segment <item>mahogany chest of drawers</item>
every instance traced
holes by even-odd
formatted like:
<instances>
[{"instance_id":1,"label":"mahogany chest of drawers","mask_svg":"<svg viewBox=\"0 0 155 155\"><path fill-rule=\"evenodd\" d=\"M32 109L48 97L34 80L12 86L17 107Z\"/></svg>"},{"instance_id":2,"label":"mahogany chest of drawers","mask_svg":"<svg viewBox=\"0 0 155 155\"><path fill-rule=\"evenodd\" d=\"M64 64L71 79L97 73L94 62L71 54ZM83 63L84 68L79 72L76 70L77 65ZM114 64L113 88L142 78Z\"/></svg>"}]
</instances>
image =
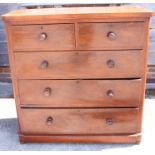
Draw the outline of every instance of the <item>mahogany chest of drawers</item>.
<instances>
[{"instance_id":1,"label":"mahogany chest of drawers","mask_svg":"<svg viewBox=\"0 0 155 155\"><path fill-rule=\"evenodd\" d=\"M133 7L124 6L120 7L94 7L60 8L40 9L20 10L4 15L3 19L5 22L7 35L9 58L11 69L18 117L20 142L94 142L117 143L138 143L141 139L141 133L143 106L146 79L149 21L152 12L140 7Z\"/></svg>"}]
</instances>

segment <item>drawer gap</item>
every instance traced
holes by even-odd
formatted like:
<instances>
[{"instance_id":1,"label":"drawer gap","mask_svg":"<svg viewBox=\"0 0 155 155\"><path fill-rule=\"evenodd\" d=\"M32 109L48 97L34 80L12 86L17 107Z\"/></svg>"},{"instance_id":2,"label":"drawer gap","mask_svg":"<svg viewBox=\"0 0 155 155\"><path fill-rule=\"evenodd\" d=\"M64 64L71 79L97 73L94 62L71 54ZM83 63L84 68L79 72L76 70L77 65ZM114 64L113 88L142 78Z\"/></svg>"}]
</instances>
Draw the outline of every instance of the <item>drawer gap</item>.
<instances>
[{"instance_id":1,"label":"drawer gap","mask_svg":"<svg viewBox=\"0 0 155 155\"><path fill-rule=\"evenodd\" d=\"M77 78L71 79L73 78L63 79L52 79L48 78L44 79L41 79L37 78L39 79L35 78L36 79L32 78L34 79L28 78L18 78L18 80L140 80L141 78L142 77L137 77L139 78L135 77L133 78Z\"/></svg>"},{"instance_id":2,"label":"drawer gap","mask_svg":"<svg viewBox=\"0 0 155 155\"><path fill-rule=\"evenodd\" d=\"M117 133L113 134L109 133L105 134L58 134L60 133L56 134L38 134L24 133L24 135L30 136L34 136L32 135L36 136L38 135L39 136L107 136L108 137L109 136L122 135L126 136L124 135L128 136L129 134L131 136L137 134L136 132L133 132L129 133ZM21 132L20 134L22 134Z\"/></svg>"},{"instance_id":3,"label":"drawer gap","mask_svg":"<svg viewBox=\"0 0 155 155\"><path fill-rule=\"evenodd\" d=\"M78 48L78 46L75 51L74 49L74 51L69 49L65 50L67 49L61 50L56 50L58 49L53 50L49 49L50 50L46 49L46 52L53 52L51 53L58 52L90 52L97 51L95 52L99 51L97 52L112 51L117 51L115 52L119 51L123 51L124 52L129 51L133 51L134 52L136 50L142 50L146 48L142 47L144 48L132 48L124 49L122 48L118 49L120 48L116 49L107 49L109 48L105 49L96 49L98 50L94 49L88 49L90 50L82 49L78 49ZM28 52L32 52L36 53L36 50L26 51L28 50L14 50L15 53L27 52L30 53ZM45 50L37 50L37 52L43 52L44 54Z\"/></svg>"},{"instance_id":4,"label":"drawer gap","mask_svg":"<svg viewBox=\"0 0 155 155\"><path fill-rule=\"evenodd\" d=\"M21 109L60 109L58 110L65 109L110 109L108 108L113 109L126 109L130 108L139 109L138 107L132 107L134 106L130 107L43 107L35 106L21 105L21 107L20 105Z\"/></svg>"}]
</instances>

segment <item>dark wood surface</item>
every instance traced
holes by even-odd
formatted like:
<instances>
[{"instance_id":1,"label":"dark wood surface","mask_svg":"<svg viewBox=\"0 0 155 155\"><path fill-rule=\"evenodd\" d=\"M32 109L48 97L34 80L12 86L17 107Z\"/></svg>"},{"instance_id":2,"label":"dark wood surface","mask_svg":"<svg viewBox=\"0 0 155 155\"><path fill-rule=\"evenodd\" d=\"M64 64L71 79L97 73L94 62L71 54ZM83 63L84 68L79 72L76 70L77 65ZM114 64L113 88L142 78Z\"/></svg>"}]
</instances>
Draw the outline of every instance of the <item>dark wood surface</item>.
<instances>
[{"instance_id":1,"label":"dark wood surface","mask_svg":"<svg viewBox=\"0 0 155 155\"><path fill-rule=\"evenodd\" d=\"M74 24L53 24L51 25L37 25L19 26L13 26L12 29L12 33L13 47L14 51L29 51L52 50L71 50L75 48ZM45 38L42 38L43 33L45 36Z\"/></svg>"},{"instance_id":2,"label":"dark wood surface","mask_svg":"<svg viewBox=\"0 0 155 155\"><path fill-rule=\"evenodd\" d=\"M141 135L139 134L134 134L130 135L126 134L120 135L91 135L93 136L89 135L32 135L20 134L19 137L20 137L20 141L21 143L25 143L29 142L30 143L34 142L51 143L51 142L58 143L80 143L113 143L111 144L118 143L134 143L139 144L141 140Z\"/></svg>"},{"instance_id":3,"label":"dark wood surface","mask_svg":"<svg viewBox=\"0 0 155 155\"><path fill-rule=\"evenodd\" d=\"M56 135L67 134L71 135L74 134L94 135L107 134L133 134L139 132L139 129L137 132L137 126L138 122L137 117L138 113L138 109L132 108L118 109L120 108L114 109L115 108L109 109L101 109L103 108L97 109L27 109L25 108L21 110L22 112L21 118L22 122L21 121L22 133L25 134L35 134L33 135L41 134L45 135L52 134L58 134ZM33 126L32 124L33 121Z\"/></svg>"},{"instance_id":4,"label":"dark wood surface","mask_svg":"<svg viewBox=\"0 0 155 155\"><path fill-rule=\"evenodd\" d=\"M105 49L104 50L110 49L108 50L127 49L141 49L143 48L144 40L145 40L144 35L144 23L142 22L134 22L118 23L114 23L111 22L107 23L80 23L78 26L78 36L79 36L77 44L78 44L80 50L81 49L91 49L95 50L96 49L101 50ZM114 36L112 37L111 38L110 33L113 33ZM141 36L140 38L138 37Z\"/></svg>"},{"instance_id":5,"label":"dark wood surface","mask_svg":"<svg viewBox=\"0 0 155 155\"><path fill-rule=\"evenodd\" d=\"M140 141L139 136L141 129L146 79L148 47L149 32L149 17L152 13L144 9L132 7L127 10L127 7L116 8L112 7L107 9L99 9L95 8L87 9L88 13L82 12L78 14L82 9L78 9L73 13L74 9L64 9L72 14L66 14L62 8L46 11L41 11L42 16L34 11L34 16L32 11L19 14L20 11L3 16L6 24L6 27L10 62L14 88L19 125L20 142L27 141L33 141L32 136L34 136L34 141L52 141L50 136L48 139L45 135L57 134L58 141L72 141L72 135L67 138L60 137L61 134L71 134L75 136L77 134L94 134L92 135L101 134L105 135L102 140L99 138L95 138L100 142L130 142L135 143ZM66 50L65 45L60 43L59 47L56 43L53 50L46 51L43 49L52 48L50 43L38 51L36 46L39 42L35 42L30 35L24 34L23 38L27 37L30 44L24 42L21 47L18 43L22 40L21 31L18 30L19 34L13 35L13 28L19 26L20 30L33 24L40 25L52 24L52 30L54 23L58 24L61 18L63 20L59 23L75 25L71 28L70 25L67 30L72 37L68 36L70 41L66 40L67 44L74 43L75 49ZM114 106L101 108L98 101L95 105L94 99L102 99L99 92L104 92L111 87L115 88L117 93L128 93L126 97L112 92L107 93L111 97L116 94L116 100L111 101L104 96L105 105L112 103ZM61 104L53 109L52 106L43 106L43 104L50 105L48 100L44 100L41 96L42 103L38 103L42 106L31 103L37 101L38 93L42 93L42 95L48 97L55 93L55 104ZM110 33L110 38L105 38L102 34L104 26L108 23L112 23L114 32ZM87 27L82 33L82 39L79 25L83 23L88 23L93 25L93 31L87 32ZM60 34L66 34L61 26L56 25L56 31ZM120 136L117 141L110 137L108 139L108 134ZM81 40L85 41L85 48L81 51ZM135 45L137 38L141 38L141 34L143 36L142 40ZM26 49L26 45L32 45L32 51ZM26 89L31 94L36 94L35 96L23 93ZM120 37L128 36L129 40L123 39L116 39ZM82 104L90 103L90 107L83 107ZM104 49L102 43L107 43L107 50ZM58 42L63 37L55 36L53 40L58 38ZM128 47L125 42L132 40ZM58 95L54 90L58 90L62 88ZM122 105L121 108L116 107L114 104ZM38 33L35 26L35 38ZM124 106L130 102L130 108ZM86 141L94 141L94 138L90 138ZM128 33L126 27L128 27L131 33ZM95 50L90 50L91 44ZM62 107L62 105L68 104L68 107ZM48 14L56 11L55 15ZM124 24L125 30L120 29ZM15 37L17 40L17 46L14 41ZM106 39L110 39L109 43L105 42ZM137 94L131 95L137 90ZM134 134L134 138L128 138ZM91 10L92 16L88 15ZM61 96L58 100L57 102L57 96ZM79 107L73 106L75 104L79 105ZM82 140L86 142L85 136ZM109 29L104 32L109 33ZM82 141L81 137L78 142ZM125 80L128 82L123 84ZM73 105L74 98L76 100ZM25 16L25 21L22 20ZM50 24L48 19L51 19ZM97 22L100 22L99 27ZM29 32L32 32L31 27ZM116 32L117 37L114 36ZM58 79L61 80L59 84ZM46 85L43 89L44 83ZM43 47L40 43L39 46ZM53 127L52 130L49 126ZM74 33L70 30L74 30ZM114 44L112 41L116 41ZM128 86L128 92L126 92ZM87 101L88 97L90 101ZM26 101L25 99L31 99ZM87 93L81 92L86 91ZM136 32L136 27L138 28ZM93 102L95 106L93 107ZM104 90L102 91L103 86Z\"/></svg>"},{"instance_id":6,"label":"dark wood surface","mask_svg":"<svg viewBox=\"0 0 155 155\"><path fill-rule=\"evenodd\" d=\"M80 79L103 78L137 78L142 77L142 72L144 65L144 51L133 50L133 51L92 51L85 52L87 51L80 52L76 51L68 52L30 52L20 52L14 54L15 63L16 67L16 73L18 78L25 79L63 79Z\"/></svg>"},{"instance_id":7,"label":"dark wood surface","mask_svg":"<svg viewBox=\"0 0 155 155\"><path fill-rule=\"evenodd\" d=\"M139 79L137 80L19 80L19 91L21 103L22 108L23 107L28 107L26 106L33 107L135 107L139 106L140 102L141 92L141 82L143 82Z\"/></svg>"}]
</instances>

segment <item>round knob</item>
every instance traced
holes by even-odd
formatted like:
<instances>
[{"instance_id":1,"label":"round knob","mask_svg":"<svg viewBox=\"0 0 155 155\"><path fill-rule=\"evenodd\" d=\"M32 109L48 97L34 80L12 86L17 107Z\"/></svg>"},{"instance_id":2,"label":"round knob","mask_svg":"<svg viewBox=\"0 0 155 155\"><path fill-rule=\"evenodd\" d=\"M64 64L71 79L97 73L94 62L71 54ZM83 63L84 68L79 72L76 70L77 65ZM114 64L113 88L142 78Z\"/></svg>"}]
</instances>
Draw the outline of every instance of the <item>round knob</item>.
<instances>
[{"instance_id":1,"label":"round knob","mask_svg":"<svg viewBox=\"0 0 155 155\"><path fill-rule=\"evenodd\" d=\"M106 121L107 126L108 125L112 125L113 123L113 122L112 118L107 118Z\"/></svg>"},{"instance_id":2,"label":"round knob","mask_svg":"<svg viewBox=\"0 0 155 155\"><path fill-rule=\"evenodd\" d=\"M108 32L107 35L108 39L113 40L117 39L116 38L116 34L113 32Z\"/></svg>"},{"instance_id":3,"label":"round knob","mask_svg":"<svg viewBox=\"0 0 155 155\"><path fill-rule=\"evenodd\" d=\"M41 65L40 65L42 69L44 69L48 68L49 64L47 60L43 60L41 63Z\"/></svg>"},{"instance_id":4,"label":"round knob","mask_svg":"<svg viewBox=\"0 0 155 155\"><path fill-rule=\"evenodd\" d=\"M113 68L115 65L115 64L114 60L109 59L107 62L107 64L109 68Z\"/></svg>"},{"instance_id":5,"label":"round knob","mask_svg":"<svg viewBox=\"0 0 155 155\"><path fill-rule=\"evenodd\" d=\"M48 126L52 125L53 121L53 119L50 115L48 118L47 116L46 123Z\"/></svg>"},{"instance_id":6,"label":"round knob","mask_svg":"<svg viewBox=\"0 0 155 155\"><path fill-rule=\"evenodd\" d=\"M52 89L48 87L43 90L43 95L47 97L49 97L52 93Z\"/></svg>"},{"instance_id":7,"label":"round knob","mask_svg":"<svg viewBox=\"0 0 155 155\"><path fill-rule=\"evenodd\" d=\"M45 33L40 33L39 35L39 39L42 41L47 39L47 34Z\"/></svg>"},{"instance_id":8,"label":"round knob","mask_svg":"<svg viewBox=\"0 0 155 155\"><path fill-rule=\"evenodd\" d=\"M113 91L112 90L108 90L107 93L108 98L109 97L113 97L114 95Z\"/></svg>"}]
</instances>

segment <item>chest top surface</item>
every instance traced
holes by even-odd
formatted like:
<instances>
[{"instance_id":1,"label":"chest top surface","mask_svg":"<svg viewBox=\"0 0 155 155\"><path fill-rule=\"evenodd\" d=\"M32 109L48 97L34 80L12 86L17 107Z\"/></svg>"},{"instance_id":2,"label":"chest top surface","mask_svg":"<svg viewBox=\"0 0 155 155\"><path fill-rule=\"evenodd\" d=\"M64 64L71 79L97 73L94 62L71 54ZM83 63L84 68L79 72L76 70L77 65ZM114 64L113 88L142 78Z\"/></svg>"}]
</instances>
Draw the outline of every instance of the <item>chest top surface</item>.
<instances>
[{"instance_id":1,"label":"chest top surface","mask_svg":"<svg viewBox=\"0 0 155 155\"><path fill-rule=\"evenodd\" d=\"M2 17L4 21L23 21L36 19L40 20L41 19L75 19L80 18L78 19L85 18L124 18L128 17L133 18L140 18L149 17L153 15L153 13L152 11L142 7L138 6L113 6L109 7L73 7L55 8L51 8L31 9L23 9L11 12L4 15Z\"/></svg>"}]
</instances>

